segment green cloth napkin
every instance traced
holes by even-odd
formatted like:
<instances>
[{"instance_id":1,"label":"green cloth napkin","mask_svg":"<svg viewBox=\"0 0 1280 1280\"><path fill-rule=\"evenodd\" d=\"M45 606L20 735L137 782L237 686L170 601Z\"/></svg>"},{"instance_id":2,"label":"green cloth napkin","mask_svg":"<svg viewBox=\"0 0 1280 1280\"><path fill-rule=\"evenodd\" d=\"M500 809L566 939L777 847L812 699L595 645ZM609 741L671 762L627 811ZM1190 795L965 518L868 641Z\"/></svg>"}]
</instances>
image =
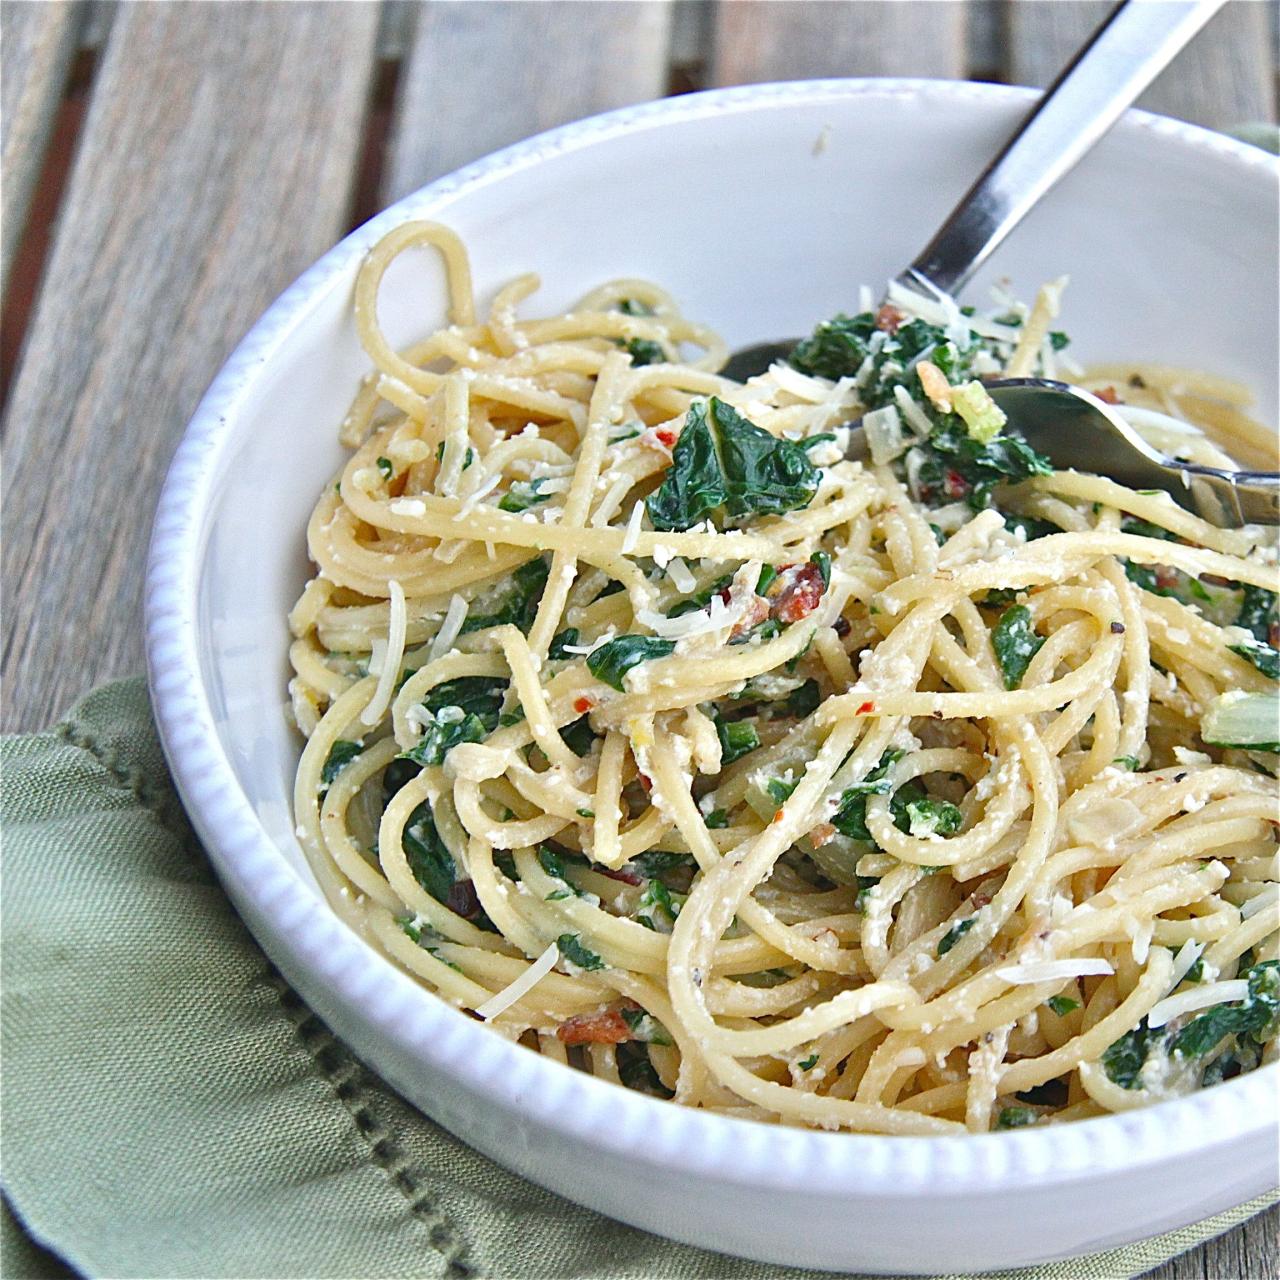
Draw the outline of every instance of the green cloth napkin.
<instances>
[{"instance_id":1,"label":"green cloth napkin","mask_svg":"<svg viewBox=\"0 0 1280 1280\"><path fill-rule=\"evenodd\" d=\"M239 921L212 874L170 784L140 679L106 686L85 699L52 732L4 739L1 749L4 837L0 932L3 944L3 1185L9 1206L0 1240L0 1273L13 1279L80 1274L97 1277L565 1277L757 1280L807 1276L670 1243L581 1209L503 1170L427 1120L357 1062L275 972ZM1266 1198L1139 1245L1006 1275L1077 1280L1134 1275L1239 1223L1275 1200Z\"/></svg>"}]
</instances>

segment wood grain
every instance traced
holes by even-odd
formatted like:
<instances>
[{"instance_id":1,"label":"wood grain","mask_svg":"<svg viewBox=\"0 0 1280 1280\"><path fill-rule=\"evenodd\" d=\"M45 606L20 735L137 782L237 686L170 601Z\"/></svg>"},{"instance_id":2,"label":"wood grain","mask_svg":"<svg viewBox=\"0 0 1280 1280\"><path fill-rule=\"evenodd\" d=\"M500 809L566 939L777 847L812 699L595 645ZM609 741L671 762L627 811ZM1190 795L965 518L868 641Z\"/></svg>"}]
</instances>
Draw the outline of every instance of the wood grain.
<instances>
[{"instance_id":1,"label":"wood grain","mask_svg":"<svg viewBox=\"0 0 1280 1280\"><path fill-rule=\"evenodd\" d=\"M1275 1280L1280 1273L1280 1206L1277 1206L1224 1234L1172 1259L1147 1273L1141 1280Z\"/></svg>"},{"instance_id":2,"label":"wood grain","mask_svg":"<svg viewBox=\"0 0 1280 1280\"><path fill-rule=\"evenodd\" d=\"M1235 0L1215 16L1138 101L1139 107L1213 128L1227 128L1251 121L1276 119L1275 48L1268 20L1268 5L1260 0ZM1115 6L1107 0L1016 0L1006 5L1008 77L1012 82L1038 86L1046 85Z\"/></svg>"},{"instance_id":3,"label":"wood grain","mask_svg":"<svg viewBox=\"0 0 1280 1280\"><path fill-rule=\"evenodd\" d=\"M714 14L710 67L712 84L723 85L834 76L903 76L964 78L966 5L958 0L718 0Z\"/></svg>"},{"instance_id":4,"label":"wood grain","mask_svg":"<svg viewBox=\"0 0 1280 1280\"><path fill-rule=\"evenodd\" d=\"M213 373L264 305L344 230L368 90L379 11L369 4L200 3L123 5L113 23L40 296L5 418L4 576L7 588L3 668L8 729L45 725L76 696L105 678L140 670L142 567L158 486L179 434Z\"/></svg>"},{"instance_id":5,"label":"wood grain","mask_svg":"<svg viewBox=\"0 0 1280 1280\"><path fill-rule=\"evenodd\" d=\"M672 6L665 0L490 0L443 0L420 7L402 79L384 195L389 202L477 157L548 128L601 111L662 96L666 89Z\"/></svg>"},{"instance_id":6,"label":"wood grain","mask_svg":"<svg viewBox=\"0 0 1280 1280\"><path fill-rule=\"evenodd\" d=\"M0 175L0 297L4 291L13 257L23 230L33 190L38 179L75 48L84 10L79 0L5 0L0 6Z\"/></svg>"}]
</instances>

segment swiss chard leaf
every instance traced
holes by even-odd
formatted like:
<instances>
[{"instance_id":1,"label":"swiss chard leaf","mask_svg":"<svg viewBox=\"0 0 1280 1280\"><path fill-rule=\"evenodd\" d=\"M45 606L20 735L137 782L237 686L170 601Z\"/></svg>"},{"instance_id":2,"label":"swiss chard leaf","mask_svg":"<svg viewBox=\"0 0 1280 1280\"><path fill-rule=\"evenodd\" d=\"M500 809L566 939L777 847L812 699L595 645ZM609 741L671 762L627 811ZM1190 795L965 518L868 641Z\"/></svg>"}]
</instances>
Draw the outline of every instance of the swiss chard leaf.
<instances>
[{"instance_id":1,"label":"swiss chard leaf","mask_svg":"<svg viewBox=\"0 0 1280 1280\"><path fill-rule=\"evenodd\" d=\"M624 343L624 349L631 355L633 367L636 367L665 362L668 358L661 344L652 340L640 338L634 338Z\"/></svg>"},{"instance_id":2,"label":"swiss chard leaf","mask_svg":"<svg viewBox=\"0 0 1280 1280\"><path fill-rule=\"evenodd\" d=\"M1232 651L1243 657L1264 675L1272 679L1280 679L1280 651L1267 644L1249 643L1228 646Z\"/></svg>"},{"instance_id":3,"label":"swiss chard leaf","mask_svg":"<svg viewBox=\"0 0 1280 1280\"><path fill-rule=\"evenodd\" d=\"M403 758L423 766L437 766L442 764L449 751L458 744L481 742L489 735L484 720L475 714L460 713L458 718L439 717L425 728L422 736L414 746L402 754Z\"/></svg>"},{"instance_id":4,"label":"swiss chard leaf","mask_svg":"<svg viewBox=\"0 0 1280 1280\"><path fill-rule=\"evenodd\" d=\"M453 858L435 826L430 805L425 801L413 810L402 832L402 842L409 867L419 885L434 898L442 902L446 900L457 878L456 867Z\"/></svg>"},{"instance_id":5,"label":"swiss chard leaf","mask_svg":"<svg viewBox=\"0 0 1280 1280\"><path fill-rule=\"evenodd\" d=\"M624 691L623 677L627 671L643 662L667 656L675 650L675 642L657 637L636 635L619 636L596 648L587 657L587 665L593 676L620 691Z\"/></svg>"},{"instance_id":6,"label":"swiss chard leaf","mask_svg":"<svg viewBox=\"0 0 1280 1280\"><path fill-rule=\"evenodd\" d=\"M1276 593L1247 583L1243 588L1241 605L1236 624L1249 630L1259 642L1266 643L1272 638L1270 630L1280 622L1280 604Z\"/></svg>"},{"instance_id":7,"label":"swiss chard leaf","mask_svg":"<svg viewBox=\"0 0 1280 1280\"><path fill-rule=\"evenodd\" d=\"M331 784L336 779L342 768L362 752L364 744L360 741L337 739L333 745L321 769L321 782L326 785Z\"/></svg>"},{"instance_id":8,"label":"swiss chard leaf","mask_svg":"<svg viewBox=\"0 0 1280 1280\"><path fill-rule=\"evenodd\" d=\"M1030 612L1026 606L1018 605L1007 610L1000 618L992 634L992 642L1006 688L1013 691L1019 687L1031 661L1044 643L1044 639L1036 634L1032 625Z\"/></svg>"},{"instance_id":9,"label":"swiss chard leaf","mask_svg":"<svg viewBox=\"0 0 1280 1280\"><path fill-rule=\"evenodd\" d=\"M543 480L535 479L528 482L519 481L513 482L508 491L497 504L500 510L513 513L520 513L536 505L549 500L550 494L539 493Z\"/></svg>"},{"instance_id":10,"label":"swiss chard leaf","mask_svg":"<svg viewBox=\"0 0 1280 1280\"><path fill-rule=\"evenodd\" d=\"M919 799L913 798L907 799L904 804L905 830L913 836L920 837L933 835L947 837L959 831L963 819L961 810L951 802L926 796Z\"/></svg>"},{"instance_id":11,"label":"swiss chard leaf","mask_svg":"<svg viewBox=\"0 0 1280 1280\"><path fill-rule=\"evenodd\" d=\"M760 746L760 739L755 727L749 720L726 722L717 719L716 728L721 747L721 765L727 766Z\"/></svg>"},{"instance_id":12,"label":"swiss chard leaf","mask_svg":"<svg viewBox=\"0 0 1280 1280\"><path fill-rule=\"evenodd\" d=\"M774 436L751 423L725 402L715 397L691 405L683 429L674 447L672 463L659 489L645 501L652 525L659 530L684 530L710 516L720 523L725 519L782 513L807 507L818 489L819 473L800 445Z\"/></svg>"},{"instance_id":13,"label":"swiss chard leaf","mask_svg":"<svg viewBox=\"0 0 1280 1280\"><path fill-rule=\"evenodd\" d=\"M1244 1000L1213 1006L1187 1023L1172 1041L1172 1053L1184 1057L1200 1057L1208 1055L1229 1035L1261 1045L1275 1033L1280 1023L1280 961L1265 961L1251 968L1241 975L1247 980L1248 990Z\"/></svg>"},{"instance_id":14,"label":"swiss chard leaf","mask_svg":"<svg viewBox=\"0 0 1280 1280\"><path fill-rule=\"evenodd\" d=\"M887 794L892 790L892 784L887 776L889 767L904 755L901 750L891 750L884 753L877 765L863 780L845 789L841 797L841 804L830 820L838 832L850 838L869 842L873 839L866 825L866 803L868 795Z\"/></svg>"},{"instance_id":15,"label":"swiss chard leaf","mask_svg":"<svg viewBox=\"0 0 1280 1280\"><path fill-rule=\"evenodd\" d=\"M497 726L501 707L508 684L506 679L498 677L470 676L445 681L432 688L425 699L425 706L435 714L447 707L458 707L466 714L475 714L490 733Z\"/></svg>"},{"instance_id":16,"label":"swiss chard leaf","mask_svg":"<svg viewBox=\"0 0 1280 1280\"><path fill-rule=\"evenodd\" d=\"M597 954L582 943L580 936L572 933L566 933L557 937L557 946L563 959L578 969L588 971L598 971L607 967L605 961Z\"/></svg>"},{"instance_id":17,"label":"swiss chard leaf","mask_svg":"<svg viewBox=\"0 0 1280 1280\"><path fill-rule=\"evenodd\" d=\"M855 316L840 314L818 325L811 337L800 342L788 358L788 363L803 373L835 380L856 374L869 353L870 338L876 332L875 315L869 311Z\"/></svg>"},{"instance_id":18,"label":"swiss chard leaf","mask_svg":"<svg viewBox=\"0 0 1280 1280\"><path fill-rule=\"evenodd\" d=\"M539 556L520 566L512 575L512 584L495 612L484 615L468 615L461 628L461 634L513 623L526 635L531 627L547 580L550 566L544 557Z\"/></svg>"},{"instance_id":19,"label":"swiss chard leaf","mask_svg":"<svg viewBox=\"0 0 1280 1280\"><path fill-rule=\"evenodd\" d=\"M962 937L972 928L976 917L970 917L956 922L940 940L937 946L937 956L941 957L949 952Z\"/></svg>"}]
</instances>

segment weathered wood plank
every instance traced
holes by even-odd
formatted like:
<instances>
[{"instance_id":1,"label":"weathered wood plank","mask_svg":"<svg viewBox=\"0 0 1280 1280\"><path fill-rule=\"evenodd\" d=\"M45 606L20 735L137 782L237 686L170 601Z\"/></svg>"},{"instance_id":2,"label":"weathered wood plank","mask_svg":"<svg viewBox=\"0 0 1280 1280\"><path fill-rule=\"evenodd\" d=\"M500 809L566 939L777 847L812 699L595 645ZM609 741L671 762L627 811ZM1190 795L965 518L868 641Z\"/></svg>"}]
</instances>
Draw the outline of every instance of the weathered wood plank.
<instances>
[{"instance_id":1,"label":"weathered wood plank","mask_svg":"<svg viewBox=\"0 0 1280 1280\"><path fill-rule=\"evenodd\" d=\"M1275 1207L1227 1233L1171 1260L1146 1274L1141 1280L1273 1280L1280 1272L1280 1208Z\"/></svg>"},{"instance_id":2,"label":"weathered wood plank","mask_svg":"<svg viewBox=\"0 0 1280 1280\"><path fill-rule=\"evenodd\" d=\"M379 23L376 4L221 4L200 0L185 5L122 5L112 27L6 418L4 577L7 589L3 667L8 729L45 724L77 695L104 678L141 668L140 615L144 554L157 488L178 436L215 369L265 304L345 228Z\"/></svg>"},{"instance_id":3,"label":"weathered wood plank","mask_svg":"<svg viewBox=\"0 0 1280 1280\"><path fill-rule=\"evenodd\" d=\"M608 109L661 96L665 93L672 9L668 0L488 0L441 0L419 8L401 85L384 190L388 202L473 159L542 130Z\"/></svg>"},{"instance_id":4,"label":"weathered wood plank","mask_svg":"<svg viewBox=\"0 0 1280 1280\"><path fill-rule=\"evenodd\" d=\"M964 78L966 5L958 0L860 0L856 3L827 0L718 0L714 13L711 58L711 81L717 85L836 76L907 76Z\"/></svg>"},{"instance_id":5,"label":"weathered wood plank","mask_svg":"<svg viewBox=\"0 0 1280 1280\"><path fill-rule=\"evenodd\" d=\"M1139 107L1214 128L1225 128L1249 121L1274 120L1276 113L1274 44L1268 23L1268 5L1254 0L1236 0L1218 13L1138 101ZM1114 6L1107 0L1016 0L1005 6L1009 81L1038 86L1047 84Z\"/></svg>"},{"instance_id":6,"label":"weathered wood plank","mask_svg":"<svg viewBox=\"0 0 1280 1280\"><path fill-rule=\"evenodd\" d=\"M0 6L0 225L0 292L2 296L42 163L76 45L84 11L80 0L5 0Z\"/></svg>"}]
</instances>

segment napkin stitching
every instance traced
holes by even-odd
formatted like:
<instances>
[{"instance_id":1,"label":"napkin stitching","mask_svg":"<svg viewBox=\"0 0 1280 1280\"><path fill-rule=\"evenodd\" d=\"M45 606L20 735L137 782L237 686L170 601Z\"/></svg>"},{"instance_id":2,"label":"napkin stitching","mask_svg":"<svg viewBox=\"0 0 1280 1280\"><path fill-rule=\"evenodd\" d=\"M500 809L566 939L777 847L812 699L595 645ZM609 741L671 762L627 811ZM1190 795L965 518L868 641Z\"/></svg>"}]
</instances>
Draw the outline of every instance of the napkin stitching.
<instances>
[{"instance_id":1,"label":"napkin stitching","mask_svg":"<svg viewBox=\"0 0 1280 1280\"><path fill-rule=\"evenodd\" d=\"M390 1128L377 1116L372 1101L359 1086L363 1069L324 1023L270 965L265 976L276 993L286 1017L295 1029L297 1039L355 1122L357 1131L368 1147L371 1160L384 1173L408 1203L410 1213L428 1228L428 1241L445 1260L447 1280L474 1280L477 1274L466 1260L467 1246L453 1222L433 1203L431 1191L422 1185Z\"/></svg>"},{"instance_id":2,"label":"napkin stitching","mask_svg":"<svg viewBox=\"0 0 1280 1280\"><path fill-rule=\"evenodd\" d=\"M90 755L107 773L116 786L131 793L142 807L154 815L165 829L178 840L184 851L204 862L205 855L184 816L175 822L168 789L154 784L137 766L122 763L118 752L105 746L69 721L63 721L54 728L56 736Z\"/></svg>"}]
</instances>

